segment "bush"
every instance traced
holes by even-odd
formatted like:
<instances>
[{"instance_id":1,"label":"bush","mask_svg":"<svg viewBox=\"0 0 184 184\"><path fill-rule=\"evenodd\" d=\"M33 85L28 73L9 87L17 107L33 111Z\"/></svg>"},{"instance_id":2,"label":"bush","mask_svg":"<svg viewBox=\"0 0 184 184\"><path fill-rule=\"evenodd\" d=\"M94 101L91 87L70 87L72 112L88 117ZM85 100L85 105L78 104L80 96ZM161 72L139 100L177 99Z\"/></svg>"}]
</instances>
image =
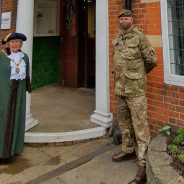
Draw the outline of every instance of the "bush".
<instances>
[{"instance_id":1,"label":"bush","mask_svg":"<svg viewBox=\"0 0 184 184\"><path fill-rule=\"evenodd\" d=\"M168 146L168 153L174 156L178 156L177 155L179 151L179 149L177 145L173 144L169 145Z\"/></svg>"},{"instance_id":2,"label":"bush","mask_svg":"<svg viewBox=\"0 0 184 184\"><path fill-rule=\"evenodd\" d=\"M183 144L184 140L184 128L179 128L176 134L176 136L173 142L176 144Z\"/></svg>"},{"instance_id":3,"label":"bush","mask_svg":"<svg viewBox=\"0 0 184 184\"><path fill-rule=\"evenodd\" d=\"M179 154L178 157L181 163L184 164L184 154Z\"/></svg>"},{"instance_id":4,"label":"bush","mask_svg":"<svg viewBox=\"0 0 184 184\"><path fill-rule=\"evenodd\" d=\"M164 126L163 128L159 129L160 132L165 135L171 138L172 138L170 142L168 140L168 144L167 148L168 154L169 154L179 159L180 163L183 164L184 164L184 128L179 128L178 130L172 131L170 126Z\"/></svg>"}]
</instances>

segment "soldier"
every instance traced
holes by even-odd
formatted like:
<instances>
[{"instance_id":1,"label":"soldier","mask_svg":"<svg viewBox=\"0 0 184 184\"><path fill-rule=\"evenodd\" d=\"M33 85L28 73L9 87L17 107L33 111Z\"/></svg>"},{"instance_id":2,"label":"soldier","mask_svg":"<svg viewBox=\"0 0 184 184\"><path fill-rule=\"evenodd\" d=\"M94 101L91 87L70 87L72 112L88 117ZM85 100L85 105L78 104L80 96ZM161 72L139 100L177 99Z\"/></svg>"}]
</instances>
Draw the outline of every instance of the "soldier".
<instances>
[{"instance_id":1,"label":"soldier","mask_svg":"<svg viewBox=\"0 0 184 184\"><path fill-rule=\"evenodd\" d=\"M143 184L146 180L146 156L147 150L150 140L150 135L149 126L147 120L147 109L146 88L147 84L146 78L146 74L152 70L156 65L157 60L153 49L147 37L143 33L142 31L132 24L133 20L132 14L130 10L122 10L118 15L120 25L120 29L113 41L114 51L113 57L114 65L114 73L115 91L117 102L117 117L119 126L121 130L122 136L122 150L112 156L112 160L115 162L131 159L135 154L135 139L137 146L137 155L139 162L139 168L134 180L137 183Z\"/></svg>"}]
</instances>

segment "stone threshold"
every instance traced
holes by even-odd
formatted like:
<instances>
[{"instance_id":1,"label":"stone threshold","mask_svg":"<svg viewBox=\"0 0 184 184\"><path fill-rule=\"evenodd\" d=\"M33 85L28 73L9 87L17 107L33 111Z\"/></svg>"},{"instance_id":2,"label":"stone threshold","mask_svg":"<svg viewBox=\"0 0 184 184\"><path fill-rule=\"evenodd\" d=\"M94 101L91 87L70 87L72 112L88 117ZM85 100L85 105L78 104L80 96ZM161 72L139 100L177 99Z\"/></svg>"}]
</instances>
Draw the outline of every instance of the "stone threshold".
<instances>
[{"instance_id":1,"label":"stone threshold","mask_svg":"<svg viewBox=\"0 0 184 184\"><path fill-rule=\"evenodd\" d=\"M46 133L42 132L26 132L25 134L25 138L24 142L27 143L38 143L36 144L45 143L52 143L61 144L67 142L74 142L86 140L103 137L106 133L106 128L102 127L94 127L96 128L91 128L82 130L67 132Z\"/></svg>"}]
</instances>

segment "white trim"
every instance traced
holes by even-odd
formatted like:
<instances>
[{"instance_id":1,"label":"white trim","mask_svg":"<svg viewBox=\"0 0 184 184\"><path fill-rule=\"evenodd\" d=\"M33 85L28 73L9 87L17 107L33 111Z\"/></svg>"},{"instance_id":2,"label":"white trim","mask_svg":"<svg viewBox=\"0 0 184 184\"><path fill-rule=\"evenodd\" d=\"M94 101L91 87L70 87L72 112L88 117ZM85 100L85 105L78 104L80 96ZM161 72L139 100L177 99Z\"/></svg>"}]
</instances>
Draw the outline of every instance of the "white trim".
<instances>
[{"instance_id":1,"label":"white trim","mask_svg":"<svg viewBox=\"0 0 184 184\"><path fill-rule=\"evenodd\" d=\"M32 128L38 125L38 120L33 117L31 113L32 112L27 112L26 115L26 122L25 131L27 131ZM29 105L30 108L30 102L26 102L28 103L25 105Z\"/></svg>"},{"instance_id":2,"label":"white trim","mask_svg":"<svg viewBox=\"0 0 184 184\"><path fill-rule=\"evenodd\" d=\"M33 25L34 7L34 0L24 1L26 0L18 0L17 14L16 27L16 31L19 32L23 33L27 36L27 40L28 41L24 42L22 50L29 56L30 70L30 74L31 76L32 66L32 57L33 39ZM25 129L26 131L35 126L38 124L38 120L34 119L30 111L31 101L31 96L28 92L26 95L26 122Z\"/></svg>"},{"instance_id":3,"label":"white trim","mask_svg":"<svg viewBox=\"0 0 184 184\"><path fill-rule=\"evenodd\" d=\"M70 141L86 140L86 139L102 137L103 136L106 134L106 129L102 127L96 127L98 128L93 128L76 131L70 132L58 132L50 133L32 132L26 132L25 135L25 143L60 143Z\"/></svg>"},{"instance_id":4,"label":"white trim","mask_svg":"<svg viewBox=\"0 0 184 184\"><path fill-rule=\"evenodd\" d=\"M101 1L96 1L96 109L91 117L91 122L92 122L99 125L103 127L110 127L112 124L112 113L110 113L110 98L109 77L109 34L108 13L108 1L106 0L99 0Z\"/></svg>"},{"instance_id":5,"label":"white trim","mask_svg":"<svg viewBox=\"0 0 184 184\"><path fill-rule=\"evenodd\" d=\"M163 50L164 68L164 81L165 83L180 86L184 86L184 76L174 75L171 74L170 70L170 60L169 45L169 41L168 20L168 15L167 6L168 8L167 0L162 0L160 1L161 7L161 13L162 31L162 36Z\"/></svg>"}]
</instances>

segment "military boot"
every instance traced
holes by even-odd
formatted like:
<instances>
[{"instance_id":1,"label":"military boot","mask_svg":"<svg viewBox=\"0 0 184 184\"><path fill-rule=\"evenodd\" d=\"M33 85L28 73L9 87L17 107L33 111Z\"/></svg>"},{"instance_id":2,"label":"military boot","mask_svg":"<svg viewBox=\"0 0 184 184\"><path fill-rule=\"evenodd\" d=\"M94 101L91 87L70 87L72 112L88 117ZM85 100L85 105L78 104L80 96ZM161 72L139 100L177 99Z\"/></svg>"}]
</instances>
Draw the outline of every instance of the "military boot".
<instances>
[{"instance_id":1,"label":"military boot","mask_svg":"<svg viewBox=\"0 0 184 184\"><path fill-rule=\"evenodd\" d=\"M122 151L121 151L117 153L115 153L112 157L112 161L117 162L128 160L133 159L137 158L136 157L135 151L131 153L126 153Z\"/></svg>"},{"instance_id":2,"label":"military boot","mask_svg":"<svg viewBox=\"0 0 184 184\"><path fill-rule=\"evenodd\" d=\"M137 184L144 184L146 181L146 167L144 166L139 166L139 168L137 172L136 176L134 180Z\"/></svg>"}]
</instances>

